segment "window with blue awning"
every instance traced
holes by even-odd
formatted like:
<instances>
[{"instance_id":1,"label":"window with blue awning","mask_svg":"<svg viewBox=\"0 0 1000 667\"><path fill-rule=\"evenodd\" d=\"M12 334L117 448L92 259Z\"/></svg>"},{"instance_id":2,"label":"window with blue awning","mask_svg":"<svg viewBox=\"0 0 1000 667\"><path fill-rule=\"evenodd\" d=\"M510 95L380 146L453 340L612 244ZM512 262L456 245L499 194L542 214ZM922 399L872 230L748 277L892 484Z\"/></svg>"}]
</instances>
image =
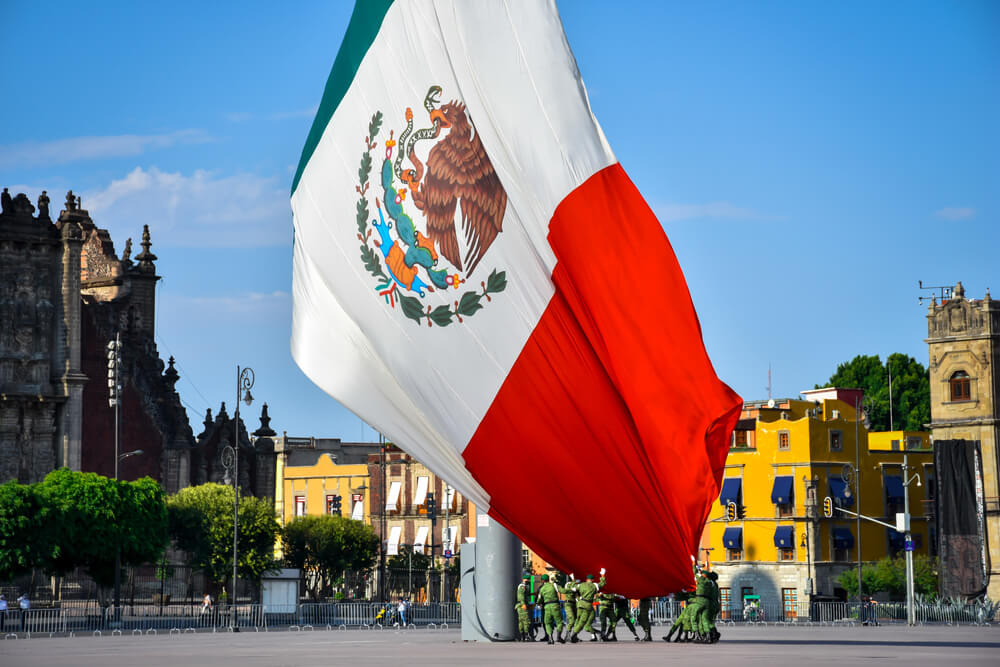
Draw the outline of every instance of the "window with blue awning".
<instances>
[{"instance_id":1,"label":"window with blue awning","mask_svg":"<svg viewBox=\"0 0 1000 667\"><path fill-rule=\"evenodd\" d=\"M795 529L794 526L777 526L774 536L774 543L777 548L794 548L794 533Z\"/></svg>"},{"instance_id":2,"label":"window with blue awning","mask_svg":"<svg viewBox=\"0 0 1000 667\"><path fill-rule=\"evenodd\" d=\"M897 499L902 500L904 497L904 491L901 477L895 476L886 476L884 480L886 492L889 499Z\"/></svg>"},{"instance_id":3,"label":"window with blue awning","mask_svg":"<svg viewBox=\"0 0 1000 667\"><path fill-rule=\"evenodd\" d=\"M774 481L774 485L772 491L772 502L776 504L790 504L792 501L792 497L794 478L793 476L777 476Z\"/></svg>"},{"instance_id":4,"label":"window with blue awning","mask_svg":"<svg viewBox=\"0 0 1000 667\"><path fill-rule=\"evenodd\" d=\"M742 550L742 528L738 527L729 527L725 529L723 537L723 546L728 549L738 550Z\"/></svg>"},{"instance_id":5,"label":"window with blue awning","mask_svg":"<svg viewBox=\"0 0 1000 667\"><path fill-rule=\"evenodd\" d=\"M851 549L854 545L854 536L849 528L833 528L833 540L835 549Z\"/></svg>"},{"instance_id":6,"label":"window with blue awning","mask_svg":"<svg viewBox=\"0 0 1000 667\"><path fill-rule=\"evenodd\" d=\"M840 507L849 507L853 505L853 494L849 493L848 487L845 481L839 478L832 477L829 479L830 493L831 497Z\"/></svg>"},{"instance_id":7,"label":"window with blue awning","mask_svg":"<svg viewBox=\"0 0 1000 667\"><path fill-rule=\"evenodd\" d=\"M731 502L740 505L742 478L724 478L720 495L720 504L724 506Z\"/></svg>"}]
</instances>

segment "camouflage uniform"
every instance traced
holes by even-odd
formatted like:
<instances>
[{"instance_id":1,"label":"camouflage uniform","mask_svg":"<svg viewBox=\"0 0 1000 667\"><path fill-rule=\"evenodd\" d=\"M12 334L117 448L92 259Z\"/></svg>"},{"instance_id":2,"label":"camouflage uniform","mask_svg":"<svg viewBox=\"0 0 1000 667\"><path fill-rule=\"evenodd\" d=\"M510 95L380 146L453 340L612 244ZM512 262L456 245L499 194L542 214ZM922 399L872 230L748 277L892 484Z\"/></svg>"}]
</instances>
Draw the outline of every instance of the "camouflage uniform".
<instances>
[{"instance_id":1,"label":"camouflage uniform","mask_svg":"<svg viewBox=\"0 0 1000 667\"><path fill-rule=\"evenodd\" d=\"M614 627L616 623L615 612L613 604L614 600L614 595L604 591L598 593L597 598L599 604L597 612L597 616L600 621L600 637L602 641L609 641L609 634L614 633Z\"/></svg>"},{"instance_id":2,"label":"camouflage uniform","mask_svg":"<svg viewBox=\"0 0 1000 667\"><path fill-rule=\"evenodd\" d=\"M651 632L650 612L652 600L652 598L647 597L640 599L639 607L638 623L645 633L642 641L652 641Z\"/></svg>"},{"instance_id":3,"label":"camouflage uniform","mask_svg":"<svg viewBox=\"0 0 1000 667\"><path fill-rule=\"evenodd\" d=\"M543 607L543 621L547 640L549 644L554 644L555 637L559 637L559 641L564 643L561 634L563 627L563 622L557 586L549 580L548 575L543 575L542 579L543 583L538 592L536 600Z\"/></svg>"},{"instance_id":4,"label":"camouflage uniform","mask_svg":"<svg viewBox=\"0 0 1000 667\"><path fill-rule=\"evenodd\" d=\"M558 592L563 594L565 602L564 608L566 613L566 621L567 633L572 632L576 621L576 606L578 593L577 588L580 582L576 581L572 576L566 580L565 586L558 588Z\"/></svg>"},{"instance_id":5,"label":"camouflage uniform","mask_svg":"<svg viewBox=\"0 0 1000 667\"><path fill-rule=\"evenodd\" d=\"M593 603L599 591L599 586L593 582L593 575L588 575L587 580L580 584L577 588L578 592L577 609L577 618L573 630L571 641L575 643L579 641L577 636L581 630L586 629L592 636L591 641L597 641L596 634L593 628L594 612Z\"/></svg>"},{"instance_id":6,"label":"camouflage uniform","mask_svg":"<svg viewBox=\"0 0 1000 667\"><path fill-rule=\"evenodd\" d=\"M528 641L530 628L530 592L528 588L529 577L524 577L522 581L517 588L516 597L517 602L515 608L518 618L519 641Z\"/></svg>"}]
</instances>

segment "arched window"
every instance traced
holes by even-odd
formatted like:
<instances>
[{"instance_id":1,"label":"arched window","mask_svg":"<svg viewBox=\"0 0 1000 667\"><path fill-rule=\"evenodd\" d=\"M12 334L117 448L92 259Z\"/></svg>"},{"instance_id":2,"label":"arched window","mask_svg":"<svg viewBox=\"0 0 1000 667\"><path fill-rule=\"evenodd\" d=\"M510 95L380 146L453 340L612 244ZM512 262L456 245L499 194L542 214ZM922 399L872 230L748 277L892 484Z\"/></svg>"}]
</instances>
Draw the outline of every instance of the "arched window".
<instances>
[{"instance_id":1,"label":"arched window","mask_svg":"<svg viewBox=\"0 0 1000 667\"><path fill-rule=\"evenodd\" d=\"M971 400L970 381L969 374L964 371L957 371L951 376L950 383L950 387L951 401Z\"/></svg>"}]
</instances>

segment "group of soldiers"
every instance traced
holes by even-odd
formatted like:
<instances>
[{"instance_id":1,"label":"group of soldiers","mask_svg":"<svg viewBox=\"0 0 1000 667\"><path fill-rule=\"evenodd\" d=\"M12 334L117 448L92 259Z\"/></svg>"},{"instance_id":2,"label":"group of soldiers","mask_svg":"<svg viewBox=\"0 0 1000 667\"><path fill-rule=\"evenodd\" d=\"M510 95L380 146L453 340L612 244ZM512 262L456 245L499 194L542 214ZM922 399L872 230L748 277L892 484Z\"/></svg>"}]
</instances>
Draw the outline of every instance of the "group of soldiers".
<instances>
[{"instance_id":1,"label":"group of soldiers","mask_svg":"<svg viewBox=\"0 0 1000 667\"><path fill-rule=\"evenodd\" d=\"M544 639L548 644L561 643L577 643L581 632L589 632L591 642L603 641L610 642L617 641L616 631L619 621L624 621L635 641L652 641L650 615L653 598L642 598L639 604L638 623L644 634L640 637L632 620L628 599L621 595L602 590L606 584L605 571L602 567L600 580L596 584L594 574L588 574L583 581L577 581L573 574L568 575L565 585L560 586L546 574L541 576L542 583L532 603L531 596L530 575L525 574L517 589L515 610L518 618L518 641L533 641L530 635L533 606L541 606ZM714 620L720 608L716 573L703 569L694 562L695 592L683 595L688 602L664 641L696 641L702 643L713 643L719 639ZM600 632L594 629L594 620L600 620ZM564 600L564 608L560 604L560 593ZM564 625L562 607L567 615Z\"/></svg>"}]
</instances>

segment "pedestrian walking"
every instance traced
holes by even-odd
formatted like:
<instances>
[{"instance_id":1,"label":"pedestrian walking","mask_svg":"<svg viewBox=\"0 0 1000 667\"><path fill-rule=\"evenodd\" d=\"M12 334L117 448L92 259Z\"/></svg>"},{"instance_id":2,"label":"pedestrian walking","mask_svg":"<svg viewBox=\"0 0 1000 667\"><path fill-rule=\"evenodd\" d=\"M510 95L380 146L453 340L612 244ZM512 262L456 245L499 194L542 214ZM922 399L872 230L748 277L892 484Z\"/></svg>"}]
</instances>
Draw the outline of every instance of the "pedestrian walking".
<instances>
[{"instance_id":1,"label":"pedestrian walking","mask_svg":"<svg viewBox=\"0 0 1000 667\"><path fill-rule=\"evenodd\" d=\"M22 594L17 600L19 604L21 620L21 630L24 631L26 626L27 612L30 608L30 601L27 594Z\"/></svg>"},{"instance_id":2,"label":"pedestrian walking","mask_svg":"<svg viewBox=\"0 0 1000 667\"><path fill-rule=\"evenodd\" d=\"M4 595L0 592L0 632L3 632L5 628L5 622L8 609L8 604L6 599Z\"/></svg>"},{"instance_id":3,"label":"pedestrian walking","mask_svg":"<svg viewBox=\"0 0 1000 667\"><path fill-rule=\"evenodd\" d=\"M401 627L407 627L407 613L409 604L407 599L401 598L397 606L397 610L400 620Z\"/></svg>"}]
</instances>

